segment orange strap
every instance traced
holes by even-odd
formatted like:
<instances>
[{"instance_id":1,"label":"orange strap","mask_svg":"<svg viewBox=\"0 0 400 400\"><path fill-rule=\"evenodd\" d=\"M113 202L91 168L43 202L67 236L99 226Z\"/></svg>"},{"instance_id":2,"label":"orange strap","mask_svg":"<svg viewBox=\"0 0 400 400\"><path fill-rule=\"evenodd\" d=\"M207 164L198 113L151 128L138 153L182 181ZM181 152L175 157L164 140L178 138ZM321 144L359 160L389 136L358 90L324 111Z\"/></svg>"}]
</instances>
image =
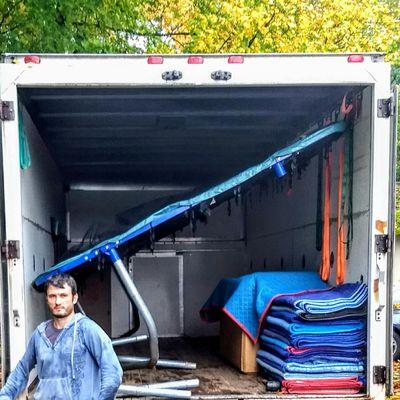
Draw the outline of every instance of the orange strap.
<instances>
[{"instance_id":1,"label":"orange strap","mask_svg":"<svg viewBox=\"0 0 400 400\"><path fill-rule=\"evenodd\" d=\"M342 214L341 216L342 208L342 191L343 179L344 157L344 142L343 137L340 141L339 160L338 192L337 211L337 255L336 260L337 264L336 279L336 284L340 284L344 283L346 271L345 239L345 235L344 222L341 226Z\"/></svg>"},{"instance_id":2,"label":"orange strap","mask_svg":"<svg viewBox=\"0 0 400 400\"><path fill-rule=\"evenodd\" d=\"M319 275L323 281L328 281L330 274L330 200L331 178L332 153L331 149L328 153L324 170L324 200L323 219L322 242L321 258L321 262L319 270Z\"/></svg>"}]
</instances>

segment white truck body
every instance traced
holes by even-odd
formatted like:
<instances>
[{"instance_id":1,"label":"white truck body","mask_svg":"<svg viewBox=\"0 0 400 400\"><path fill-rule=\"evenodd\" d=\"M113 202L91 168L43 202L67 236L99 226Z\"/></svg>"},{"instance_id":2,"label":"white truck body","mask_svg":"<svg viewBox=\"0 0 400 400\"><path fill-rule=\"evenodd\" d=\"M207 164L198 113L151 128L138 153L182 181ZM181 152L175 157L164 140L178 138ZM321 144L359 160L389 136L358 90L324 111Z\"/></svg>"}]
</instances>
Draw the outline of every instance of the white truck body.
<instances>
[{"instance_id":1,"label":"white truck body","mask_svg":"<svg viewBox=\"0 0 400 400\"><path fill-rule=\"evenodd\" d=\"M388 242L393 244L393 203L395 151L394 95L390 83L390 65L384 62L382 54L363 54L364 62L349 62L347 54L339 55L243 55L243 63L228 63L228 55L204 55L202 64L189 64L187 55L163 56L162 64L148 64L148 56L109 55L40 55L40 64L24 63L24 55L5 55L0 68L1 102L12 102L14 117L3 116L1 123L2 169L3 180L1 188L5 200L0 217L2 225L2 243L17 241L20 251L18 257L2 255L2 347L3 377L15 366L22 354L33 328L43 317L43 311L36 313L41 306L42 299L35 294L30 286L33 279L44 270L31 267L32 256L28 249L33 246L40 247L41 234L48 235L45 197L36 200L35 194L51 189L42 182L35 188L28 181L29 170L20 170L19 117L24 113L33 114L28 102L40 101L50 105L52 99L61 100L65 90L81 89L75 95L68 92L65 98L69 102L79 101L83 89L104 89L108 94L116 89L120 100L129 99L127 91L139 88L144 95L147 88L167 89L172 97L174 89L196 90L205 87L211 98L213 88L232 88L232 93L241 88L275 88L278 96L282 88L320 88L350 87L363 89L363 128L368 138L370 154L358 154L364 161L363 174L369 179L355 188L355 196L366 202L364 216L363 225L354 230L367 251L358 251L356 244L354 251L360 270L349 268L348 281L357 280L362 275L369 288L368 317L367 389L366 396L381 400L391 391L391 295L393 246L389 246L389 252L376 252L376 235L388 235ZM261 111L241 110L199 110L186 111L185 117L209 119L238 116L259 118ZM91 190L137 190L134 182L111 185L85 180L69 182L71 188ZM184 333L183 265L181 257L179 261L179 333ZM71 116L66 109L53 109L47 113L41 108L37 117L63 121ZM38 233L36 244L23 229L31 220L47 232ZM154 112L157 118L180 118L180 110L166 107L165 111ZM73 118L101 118L104 112L93 109L91 117L84 111L74 110ZM391 99L388 109L389 116L379 117L377 112L382 100ZM181 79L166 81L161 77L165 71L181 71ZM213 80L210 75L216 71L227 71L232 74L229 80ZM52 265L51 252L47 249L47 256L36 256L37 266L45 259L46 268ZM379 383L379 370L386 368L388 378L383 383ZM121 109L120 114L110 110L110 117L123 119L125 110ZM141 111L132 111L130 117L141 118ZM38 90L46 89L49 97L40 94ZM154 190L159 190L155 183L147 184ZM275 114L266 112L266 121ZM146 187L145 183L138 181L137 186ZM185 185L181 182L176 182L178 189ZM355 175L357 171L357 156L355 155ZM291 112L289 104L288 109L275 113ZM355 154L359 142L355 139ZM24 117L26 131L28 124ZM65 223L70 223L67 215Z\"/></svg>"}]
</instances>

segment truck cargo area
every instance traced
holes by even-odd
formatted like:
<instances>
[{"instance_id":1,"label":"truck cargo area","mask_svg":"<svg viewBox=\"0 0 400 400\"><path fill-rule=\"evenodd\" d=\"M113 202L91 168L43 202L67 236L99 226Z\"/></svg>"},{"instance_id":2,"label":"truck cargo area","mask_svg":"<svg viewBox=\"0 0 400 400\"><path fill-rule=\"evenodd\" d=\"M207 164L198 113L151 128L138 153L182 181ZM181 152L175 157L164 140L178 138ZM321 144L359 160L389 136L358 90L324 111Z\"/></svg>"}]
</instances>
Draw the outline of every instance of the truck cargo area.
<instances>
[{"instance_id":1,"label":"truck cargo area","mask_svg":"<svg viewBox=\"0 0 400 400\"><path fill-rule=\"evenodd\" d=\"M353 233L347 265L345 282L367 282L370 250L371 130L372 89L368 86L327 85L289 86L148 87L19 87L20 107L26 141L25 151L31 157L31 165L22 171L23 247L25 282L29 283L60 260L124 230L164 206L202 191L256 164L300 137L336 120L344 99L352 97L358 108L354 126L353 169ZM208 324L200 319L198 312L222 277L236 277L258 271L318 271L321 257L317 236L317 216L319 197L320 155L329 144L333 149L331 214L332 252L330 284L335 284L335 256L338 167L338 142L330 139L314 145L290 165L287 175L277 179L272 168L244 192L221 204L202 220L192 221L182 228L154 241L150 235L141 248L124 253L124 260L157 325L161 357L197 363L197 370L137 369L125 370L124 381L136 384L193 377L200 379L200 387L192 393L204 397L275 397L267 392L261 375L241 373L219 355L218 345L219 323ZM146 333L144 325L130 304L109 262L99 259L80 267L74 272L80 288L80 301L86 313L114 338L135 330L138 335ZM31 333L38 323L47 318L42 295L27 285L25 296L27 305L27 333ZM116 350L121 354L146 355L146 346L142 343L123 346Z\"/></svg>"}]
</instances>

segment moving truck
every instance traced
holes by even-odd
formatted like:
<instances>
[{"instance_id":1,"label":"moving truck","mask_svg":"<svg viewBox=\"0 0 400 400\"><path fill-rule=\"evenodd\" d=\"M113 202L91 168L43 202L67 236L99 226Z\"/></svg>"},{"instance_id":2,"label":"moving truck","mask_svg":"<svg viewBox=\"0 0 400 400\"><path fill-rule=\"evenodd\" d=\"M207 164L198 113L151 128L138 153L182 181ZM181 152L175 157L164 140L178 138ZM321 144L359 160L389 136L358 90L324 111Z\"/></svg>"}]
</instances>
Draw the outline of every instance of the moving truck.
<instances>
[{"instance_id":1,"label":"moving truck","mask_svg":"<svg viewBox=\"0 0 400 400\"><path fill-rule=\"evenodd\" d=\"M31 286L34 280L73 251L80 251L133 225L161 207L207 189L259 163L278 150L340 119L352 107L354 119L352 159L352 232L344 281L368 284L367 359L366 388L357 398L383 399L392 391L392 308L391 299L394 229L395 150L396 146L395 117L396 96L390 83L390 67L381 53L366 54L109 55L5 54L0 65L1 134L0 221L2 247L1 290L1 356L3 381L21 357L28 339L37 324L48 317L42 294ZM198 312L220 279L269 270L289 271L300 270L319 271L321 247L317 237L321 221L321 155L326 145L333 149L332 193L338 193L338 140L327 141L286 164L287 174L277 179L272 169L241 192L239 186L201 222L189 216L187 225L164 235L148 235L146 243L123 254L127 269L153 316L157 329L161 353L199 364L190 376L200 378L199 398L278 398L275 393L267 393L260 376L239 374L219 358L214 339L218 334L218 325L201 322ZM79 268L80 303L87 314L99 323L112 338L129 332L146 333L141 317L127 299L116 274L107 261L99 258ZM125 372L126 383L148 382L185 376L182 371L132 369ZM330 224L331 239L330 284L335 285L337 210L336 196L332 194ZM130 351L140 355L141 348L131 344ZM338 393L325 398L346 398Z\"/></svg>"}]
</instances>

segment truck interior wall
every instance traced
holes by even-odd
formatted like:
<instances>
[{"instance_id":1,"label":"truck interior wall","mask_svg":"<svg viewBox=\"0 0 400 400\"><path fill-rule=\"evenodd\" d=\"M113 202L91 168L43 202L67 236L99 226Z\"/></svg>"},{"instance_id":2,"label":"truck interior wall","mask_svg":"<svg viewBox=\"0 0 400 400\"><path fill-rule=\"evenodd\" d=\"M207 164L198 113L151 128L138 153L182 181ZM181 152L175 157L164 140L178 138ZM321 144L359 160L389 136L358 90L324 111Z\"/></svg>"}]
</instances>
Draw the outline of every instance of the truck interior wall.
<instances>
[{"instance_id":1,"label":"truck interior wall","mask_svg":"<svg viewBox=\"0 0 400 400\"><path fill-rule=\"evenodd\" d=\"M247 272L249 265L245 252L243 236L243 211L241 205L233 205L229 216L227 206L225 203L214 210L206 223L198 222L195 233L189 226L176 233L175 244L170 236L157 243L153 258L150 253L140 254L132 259L132 275L137 286L157 323L159 336L176 336L182 334L190 336L207 336L217 334L219 327L215 324L206 324L199 319L199 310L220 279L226 276L238 276ZM160 197L176 194L170 191L71 191L68 195L68 207L71 217L71 238L74 245L79 244L90 226L96 226L98 232L111 234L128 227L122 225L116 218L118 214ZM88 308L93 302L90 296L107 292L109 283L107 279L91 279L90 286L87 281L81 297L85 310L108 332L115 338L132 328L132 319L127 298L115 274L111 272L111 294L109 303L105 298L99 299L101 306ZM165 319L167 303L170 307L174 325L169 319ZM179 277L179 264L176 257L171 257L171 253L181 256L181 276ZM156 283L149 282L155 274L158 278ZM142 322L139 334L145 328ZM153 293L158 293L156 300Z\"/></svg>"},{"instance_id":2,"label":"truck interior wall","mask_svg":"<svg viewBox=\"0 0 400 400\"><path fill-rule=\"evenodd\" d=\"M200 320L199 311L202 306L222 277L235 277L247 273L249 265L245 250L243 223L243 209L241 205L236 206L233 202L229 212L228 206L225 202L213 210L205 223L198 222L196 230L193 234L191 227L187 226L181 233L177 231L177 241L175 245L177 253L183 255L183 292L184 334L192 337L213 335L218 333L218 324L207 324ZM165 243L165 248L171 248L171 244Z\"/></svg>"},{"instance_id":3,"label":"truck interior wall","mask_svg":"<svg viewBox=\"0 0 400 400\"><path fill-rule=\"evenodd\" d=\"M247 247L247 255L256 270L283 268L283 269L297 269L304 265L305 269L317 270L321 257L320 253L316 247L316 223L318 172L318 156L314 156L299 180L296 171L293 176L292 190L289 189L288 179L283 178L282 184L276 181L277 190L273 190L272 180L267 180L268 192L265 187L255 186L252 191L251 200L248 204L246 217ZM370 154L371 122L370 118L371 96L371 90L367 87L363 93L363 98L361 114L354 127L354 164L353 187L353 224L354 234L347 266L346 281L360 281L361 275L366 282L368 267L368 253L369 239L367 233L369 228ZM333 161L332 168L330 248L336 258L337 218L338 157L338 141L332 144ZM335 275L332 270L330 281L331 285L335 283ZM333 267L336 269L336 259Z\"/></svg>"},{"instance_id":4,"label":"truck interior wall","mask_svg":"<svg viewBox=\"0 0 400 400\"><path fill-rule=\"evenodd\" d=\"M369 272L370 236L371 178L371 173L372 123L371 119L372 111L372 88L367 88L363 90L363 99L361 113L360 117L354 127L354 153L353 190L353 220L354 237L347 270L347 280L352 281L360 280L362 274L366 283Z\"/></svg>"},{"instance_id":5,"label":"truck interior wall","mask_svg":"<svg viewBox=\"0 0 400 400\"><path fill-rule=\"evenodd\" d=\"M276 178L271 174L272 179L267 179L265 186L254 187L247 208L247 235L248 241L247 252L252 264L256 270L265 269L271 270L282 269L297 269L302 268L314 270L320 259L320 254L315 247L316 224L317 188L318 164L318 157L314 157L306 168L301 174L300 180L295 170L292 178L292 188L289 187L289 177Z\"/></svg>"},{"instance_id":6,"label":"truck interior wall","mask_svg":"<svg viewBox=\"0 0 400 400\"><path fill-rule=\"evenodd\" d=\"M22 200L23 239L22 252L24 261L25 281L25 297L27 312L26 328L28 337L39 322L43 321L46 317L47 309L43 300L43 294L37 292L30 285L34 278L54 264L54 248L51 233L51 218L60 223L60 229L65 232L65 205L63 187L63 181L57 166L28 114L24 108L22 111L25 134L29 143L31 159L31 166L21 171Z\"/></svg>"},{"instance_id":7,"label":"truck interior wall","mask_svg":"<svg viewBox=\"0 0 400 400\"><path fill-rule=\"evenodd\" d=\"M125 190L121 191L98 190L92 191L72 190L67 193L67 207L70 217L70 241L69 246L70 250L78 248L82 245L90 245L91 242L95 243L100 238L110 237L128 228L119 222L117 217L119 213L123 212L160 196L160 192L151 193ZM127 298L118 280L112 272L110 265L105 265L101 270L88 275L81 286L80 293L80 301L86 313L96 320L109 335L116 337L129 330L131 315Z\"/></svg>"}]
</instances>

